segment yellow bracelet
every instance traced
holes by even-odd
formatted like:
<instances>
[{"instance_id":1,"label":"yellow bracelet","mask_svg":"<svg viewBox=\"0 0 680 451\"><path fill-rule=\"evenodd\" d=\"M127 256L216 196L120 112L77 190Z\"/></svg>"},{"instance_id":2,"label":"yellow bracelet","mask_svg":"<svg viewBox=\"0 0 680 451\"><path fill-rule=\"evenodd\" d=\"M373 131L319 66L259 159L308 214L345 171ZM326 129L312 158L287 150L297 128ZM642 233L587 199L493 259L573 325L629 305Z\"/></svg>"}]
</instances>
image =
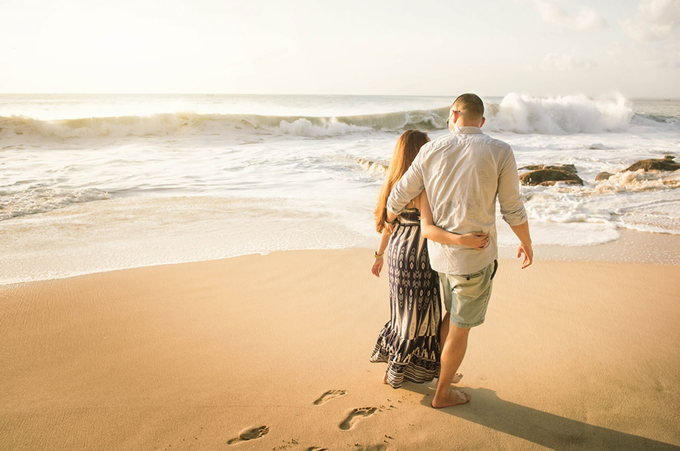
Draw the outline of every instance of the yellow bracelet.
<instances>
[{"instance_id":1,"label":"yellow bracelet","mask_svg":"<svg viewBox=\"0 0 680 451\"><path fill-rule=\"evenodd\" d=\"M380 254L376 253L378 252L376 250L374 253L374 258L382 258L384 256L384 252Z\"/></svg>"}]
</instances>

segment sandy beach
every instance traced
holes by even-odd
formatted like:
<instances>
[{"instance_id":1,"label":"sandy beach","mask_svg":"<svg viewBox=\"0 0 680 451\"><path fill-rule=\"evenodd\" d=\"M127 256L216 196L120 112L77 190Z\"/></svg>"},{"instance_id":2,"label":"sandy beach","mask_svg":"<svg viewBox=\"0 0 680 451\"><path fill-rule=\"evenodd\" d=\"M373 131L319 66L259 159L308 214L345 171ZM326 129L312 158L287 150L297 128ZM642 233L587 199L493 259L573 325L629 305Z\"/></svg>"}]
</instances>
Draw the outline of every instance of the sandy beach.
<instances>
[{"instance_id":1,"label":"sandy beach","mask_svg":"<svg viewBox=\"0 0 680 451\"><path fill-rule=\"evenodd\" d=\"M369 274L370 250L350 249L325 251L292 251L202 262L129 269L56 280L0 286L0 450L121 450L224 449L289 450L592 449L647 450L680 449L680 308L680 267L672 265L598 262L537 261L531 268L520 272L518 261L502 259L486 323L472 331L460 386L473 396L470 404L442 410L428 408L435 384L406 384L399 391L379 383L385 365L368 362L378 332L389 316L386 273L379 280Z\"/></svg>"}]
</instances>

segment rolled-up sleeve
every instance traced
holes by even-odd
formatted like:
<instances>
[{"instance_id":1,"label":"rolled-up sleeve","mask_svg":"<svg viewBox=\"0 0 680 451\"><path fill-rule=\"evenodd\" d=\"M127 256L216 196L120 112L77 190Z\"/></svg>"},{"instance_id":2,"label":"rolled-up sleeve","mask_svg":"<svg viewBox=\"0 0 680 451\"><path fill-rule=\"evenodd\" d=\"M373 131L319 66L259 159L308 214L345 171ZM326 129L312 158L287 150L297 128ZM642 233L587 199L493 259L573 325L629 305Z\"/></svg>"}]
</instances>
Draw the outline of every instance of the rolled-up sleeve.
<instances>
[{"instance_id":1,"label":"rolled-up sleeve","mask_svg":"<svg viewBox=\"0 0 680 451\"><path fill-rule=\"evenodd\" d=\"M520 225L527 221L527 214L522 199L520 191L520 185L516 162L512 149L508 145L507 152L507 156L500 169L498 184L498 198L500 206L500 211L505 222L512 226Z\"/></svg>"},{"instance_id":2,"label":"rolled-up sleeve","mask_svg":"<svg viewBox=\"0 0 680 451\"><path fill-rule=\"evenodd\" d=\"M424 150L422 147L420 151L409 168L399 181L394 186L387 201L386 209L397 215L401 214L407 204L424 190L424 182L422 168L422 157Z\"/></svg>"}]
</instances>

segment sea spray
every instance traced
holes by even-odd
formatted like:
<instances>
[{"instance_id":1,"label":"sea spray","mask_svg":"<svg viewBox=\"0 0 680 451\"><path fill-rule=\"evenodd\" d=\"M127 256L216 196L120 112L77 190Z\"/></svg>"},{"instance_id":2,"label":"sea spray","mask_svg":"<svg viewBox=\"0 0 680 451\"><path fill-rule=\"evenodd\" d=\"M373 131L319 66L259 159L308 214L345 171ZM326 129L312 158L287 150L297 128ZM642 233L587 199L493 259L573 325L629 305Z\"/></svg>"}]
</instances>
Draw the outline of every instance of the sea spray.
<instances>
[{"instance_id":1,"label":"sea spray","mask_svg":"<svg viewBox=\"0 0 680 451\"><path fill-rule=\"evenodd\" d=\"M488 118L488 128L494 131L509 131L517 133L558 134L593 133L621 131L627 129L633 116L633 112L628 101L622 96L618 95L610 99L600 100L593 100L583 95L545 98L532 97L513 93L505 96L497 108L491 108L491 113Z\"/></svg>"}]
</instances>

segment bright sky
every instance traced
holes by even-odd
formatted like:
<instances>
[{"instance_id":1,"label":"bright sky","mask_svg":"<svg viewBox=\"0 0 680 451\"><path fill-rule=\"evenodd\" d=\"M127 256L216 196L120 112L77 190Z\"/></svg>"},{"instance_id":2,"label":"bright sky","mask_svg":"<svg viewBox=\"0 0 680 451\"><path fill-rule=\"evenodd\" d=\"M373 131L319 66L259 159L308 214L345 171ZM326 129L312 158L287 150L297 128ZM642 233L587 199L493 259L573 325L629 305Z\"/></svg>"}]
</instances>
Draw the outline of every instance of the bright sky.
<instances>
[{"instance_id":1,"label":"bright sky","mask_svg":"<svg viewBox=\"0 0 680 451\"><path fill-rule=\"evenodd\" d=\"M593 96L608 94L615 90L631 98L680 98L680 0L474 0L464 1L284 0L181 0L0 0L0 93L28 92L83 93L179 93L447 95L470 91L489 96L518 92L534 95L559 95L581 93Z\"/></svg>"}]
</instances>

